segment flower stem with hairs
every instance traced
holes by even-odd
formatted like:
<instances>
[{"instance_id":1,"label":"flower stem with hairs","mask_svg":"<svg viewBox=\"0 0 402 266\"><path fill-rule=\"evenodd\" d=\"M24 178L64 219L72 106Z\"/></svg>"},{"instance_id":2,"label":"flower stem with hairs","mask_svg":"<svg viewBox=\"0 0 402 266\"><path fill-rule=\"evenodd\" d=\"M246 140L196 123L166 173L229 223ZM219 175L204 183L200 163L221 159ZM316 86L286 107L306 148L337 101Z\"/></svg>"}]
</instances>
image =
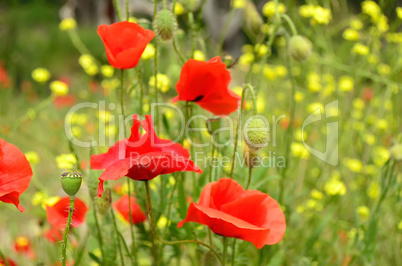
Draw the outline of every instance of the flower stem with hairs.
<instances>
[{"instance_id":1,"label":"flower stem with hairs","mask_svg":"<svg viewBox=\"0 0 402 266\"><path fill-rule=\"evenodd\" d=\"M152 245L151 250L152 248L152 256L154 260L154 265L158 265L158 242L157 244L158 239L156 227L156 223L152 207L151 196L149 182L148 180L145 180L147 200L147 204L150 221L151 224L150 233Z\"/></svg>"},{"instance_id":2,"label":"flower stem with hairs","mask_svg":"<svg viewBox=\"0 0 402 266\"><path fill-rule=\"evenodd\" d=\"M75 203L75 196L70 196L70 202L69 213L66 226L65 229L64 238L63 236L62 254L62 265L65 266L66 266L67 257L66 253L67 247L67 242L69 231L70 226L72 221L72 219Z\"/></svg>"}]
</instances>

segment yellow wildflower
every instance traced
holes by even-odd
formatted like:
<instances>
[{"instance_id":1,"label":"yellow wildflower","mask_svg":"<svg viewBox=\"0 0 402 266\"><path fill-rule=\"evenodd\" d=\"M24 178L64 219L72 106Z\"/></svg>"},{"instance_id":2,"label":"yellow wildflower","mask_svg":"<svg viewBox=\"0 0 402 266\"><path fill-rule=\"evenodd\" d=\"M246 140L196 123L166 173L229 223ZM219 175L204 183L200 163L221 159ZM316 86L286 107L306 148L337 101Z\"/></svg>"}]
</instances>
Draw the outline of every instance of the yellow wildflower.
<instances>
[{"instance_id":1,"label":"yellow wildflower","mask_svg":"<svg viewBox=\"0 0 402 266\"><path fill-rule=\"evenodd\" d=\"M61 81L54 81L50 83L50 88L53 92L54 94L59 96L63 96L67 94L69 89L67 84Z\"/></svg>"},{"instance_id":2,"label":"yellow wildflower","mask_svg":"<svg viewBox=\"0 0 402 266\"><path fill-rule=\"evenodd\" d=\"M205 54L200 50L195 50L193 54L193 59L197 60L198 61L205 61L206 59Z\"/></svg>"},{"instance_id":3,"label":"yellow wildflower","mask_svg":"<svg viewBox=\"0 0 402 266\"><path fill-rule=\"evenodd\" d=\"M254 60L254 54L252 53L244 53L246 54L242 54L239 59L239 65L243 66L247 66L253 62Z\"/></svg>"},{"instance_id":4,"label":"yellow wildflower","mask_svg":"<svg viewBox=\"0 0 402 266\"><path fill-rule=\"evenodd\" d=\"M369 48L365 45L361 43L357 43L353 46L352 50L352 54L353 53L361 55L367 55L369 52Z\"/></svg>"},{"instance_id":5,"label":"yellow wildflower","mask_svg":"<svg viewBox=\"0 0 402 266\"><path fill-rule=\"evenodd\" d=\"M102 75L108 78L112 77L114 74L114 68L112 66L108 65L102 65L101 67L101 71Z\"/></svg>"},{"instance_id":6,"label":"yellow wildflower","mask_svg":"<svg viewBox=\"0 0 402 266\"><path fill-rule=\"evenodd\" d=\"M263 71L265 78L269 80L274 80L276 77L276 71L272 68L266 65L265 64Z\"/></svg>"},{"instance_id":7,"label":"yellow wildflower","mask_svg":"<svg viewBox=\"0 0 402 266\"><path fill-rule=\"evenodd\" d=\"M331 11L320 6L316 6L312 15L313 23L324 24L328 24L330 21L332 17L331 15Z\"/></svg>"},{"instance_id":8,"label":"yellow wildflower","mask_svg":"<svg viewBox=\"0 0 402 266\"><path fill-rule=\"evenodd\" d=\"M299 14L303 17L307 18L312 16L315 10L315 6L313 5L301 5L299 9Z\"/></svg>"},{"instance_id":9,"label":"yellow wildflower","mask_svg":"<svg viewBox=\"0 0 402 266\"><path fill-rule=\"evenodd\" d=\"M357 19L352 19L350 23L350 27L355 30L361 30L363 27L363 22L362 24L361 20Z\"/></svg>"},{"instance_id":10,"label":"yellow wildflower","mask_svg":"<svg viewBox=\"0 0 402 266\"><path fill-rule=\"evenodd\" d=\"M154 44L149 43L146 47L142 55L141 54L141 59L146 60L153 58L155 55L155 49L153 45Z\"/></svg>"},{"instance_id":11,"label":"yellow wildflower","mask_svg":"<svg viewBox=\"0 0 402 266\"><path fill-rule=\"evenodd\" d=\"M180 4L182 3L176 2L174 10L175 15L179 16L180 15L184 14L184 9L182 5Z\"/></svg>"},{"instance_id":12,"label":"yellow wildflower","mask_svg":"<svg viewBox=\"0 0 402 266\"><path fill-rule=\"evenodd\" d=\"M317 92L321 91L322 87L321 83L321 79L319 75L320 74L318 74L314 72L309 72L307 76L308 89L312 92Z\"/></svg>"},{"instance_id":13,"label":"yellow wildflower","mask_svg":"<svg viewBox=\"0 0 402 266\"><path fill-rule=\"evenodd\" d=\"M388 149L386 147L380 146L378 146L373 149L373 159L374 163L378 166L383 166L388 159L390 158L390 154Z\"/></svg>"},{"instance_id":14,"label":"yellow wildflower","mask_svg":"<svg viewBox=\"0 0 402 266\"><path fill-rule=\"evenodd\" d=\"M366 14L370 16L373 22L376 22L378 19L381 13L381 10L377 3L373 1L368 0L361 2L362 12L362 13Z\"/></svg>"},{"instance_id":15,"label":"yellow wildflower","mask_svg":"<svg viewBox=\"0 0 402 266\"><path fill-rule=\"evenodd\" d=\"M296 142L292 142L291 145L291 151L294 157L297 157L303 159L307 159L309 157L309 153L308 151L302 143Z\"/></svg>"},{"instance_id":16,"label":"yellow wildflower","mask_svg":"<svg viewBox=\"0 0 402 266\"><path fill-rule=\"evenodd\" d=\"M93 63L94 65L94 60L92 56L88 54L82 54L79 58L79 63L84 69L90 67Z\"/></svg>"},{"instance_id":17,"label":"yellow wildflower","mask_svg":"<svg viewBox=\"0 0 402 266\"><path fill-rule=\"evenodd\" d=\"M357 207L357 212L359 216L362 219L360 220L366 221L369 217L370 213L370 209L368 207L364 206L361 206Z\"/></svg>"},{"instance_id":18,"label":"yellow wildflower","mask_svg":"<svg viewBox=\"0 0 402 266\"><path fill-rule=\"evenodd\" d=\"M362 162L360 160L351 158L345 158L343 162L346 167L349 168L350 171L357 173L361 172L363 168Z\"/></svg>"},{"instance_id":19,"label":"yellow wildflower","mask_svg":"<svg viewBox=\"0 0 402 266\"><path fill-rule=\"evenodd\" d=\"M301 91L296 91L294 95L294 99L296 102L300 102L304 100L304 93L300 92Z\"/></svg>"},{"instance_id":20,"label":"yellow wildflower","mask_svg":"<svg viewBox=\"0 0 402 266\"><path fill-rule=\"evenodd\" d=\"M255 46L255 50L258 56L260 57L266 54L270 54L270 52L268 48L265 44L258 44Z\"/></svg>"},{"instance_id":21,"label":"yellow wildflower","mask_svg":"<svg viewBox=\"0 0 402 266\"><path fill-rule=\"evenodd\" d=\"M109 90L114 90L120 86L120 80L117 78L114 78L110 79L105 79L101 81L101 85L104 89Z\"/></svg>"},{"instance_id":22,"label":"yellow wildflower","mask_svg":"<svg viewBox=\"0 0 402 266\"><path fill-rule=\"evenodd\" d=\"M269 1L263 6L262 13L267 17L271 17L275 15L276 9L276 5L274 1ZM286 6L282 3L278 3L277 8L278 13L285 13L286 11Z\"/></svg>"},{"instance_id":23,"label":"yellow wildflower","mask_svg":"<svg viewBox=\"0 0 402 266\"><path fill-rule=\"evenodd\" d=\"M161 230L165 228L167 224L169 226L171 222L170 219L168 223L168 219L163 215L161 215L157 223L157 227Z\"/></svg>"},{"instance_id":24,"label":"yellow wildflower","mask_svg":"<svg viewBox=\"0 0 402 266\"><path fill-rule=\"evenodd\" d=\"M44 209L46 209L47 206L52 206L56 204L60 199L60 197L56 196L52 196L54 197L46 197L41 204L41 207Z\"/></svg>"},{"instance_id":25,"label":"yellow wildflower","mask_svg":"<svg viewBox=\"0 0 402 266\"><path fill-rule=\"evenodd\" d=\"M359 32L353 29L348 28L348 29L345 30L342 35L345 40L351 41L355 41L359 40L360 36L359 37Z\"/></svg>"},{"instance_id":26,"label":"yellow wildflower","mask_svg":"<svg viewBox=\"0 0 402 266\"><path fill-rule=\"evenodd\" d=\"M368 133L364 135L364 140L367 144L371 145L375 144L376 140L375 136L372 134Z\"/></svg>"},{"instance_id":27,"label":"yellow wildflower","mask_svg":"<svg viewBox=\"0 0 402 266\"><path fill-rule=\"evenodd\" d=\"M37 164L38 163L40 159L38 154L34 151L29 151L25 153L25 156L29 163L33 165Z\"/></svg>"},{"instance_id":28,"label":"yellow wildflower","mask_svg":"<svg viewBox=\"0 0 402 266\"><path fill-rule=\"evenodd\" d=\"M356 98L354 99L352 104L354 108L360 110L364 109L365 105L365 103L362 99L358 98Z\"/></svg>"},{"instance_id":29,"label":"yellow wildflower","mask_svg":"<svg viewBox=\"0 0 402 266\"><path fill-rule=\"evenodd\" d=\"M241 9L245 7L247 2L246 0L234 0L233 3L233 7L236 9Z\"/></svg>"},{"instance_id":30,"label":"yellow wildflower","mask_svg":"<svg viewBox=\"0 0 402 266\"><path fill-rule=\"evenodd\" d=\"M387 32L389 30L388 19L385 15L381 15L378 21L377 26L378 30L383 33L383 32Z\"/></svg>"},{"instance_id":31,"label":"yellow wildflower","mask_svg":"<svg viewBox=\"0 0 402 266\"><path fill-rule=\"evenodd\" d=\"M375 199L378 198L380 191L380 189L377 182L372 181L369 186L367 190L367 194L371 199Z\"/></svg>"},{"instance_id":32,"label":"yellow wildflower","mask_svg":"<svg viewBox=\"0 0 402 266\"><path fill-rule=\"evenodd\" d=\"M44 83L49 80L51 75L49 71L47 69L43 68L37 68L32 71L31 75L34 80L39 83Z\"/></svg>"},{"instance_id":33,"label":"yellow wildflower","mask_svg":"<svg viewBox=\"0 0 402 266\"><path fill-rule=\"evenodd\" d=\"M157 82L156 86L161 92L166 93L169 89L170 85L170 81L167 75L159 73L157 75ZM155 76L151 76L148 85L155 88Z\"/></svg>"},{"instance_id":34,"label":"yellow wildflower","mask_svg":"<svg viewBox=\"0 0 402 266\"><path fill-rule=\"evenodd\" d=\"M36 206L43 203L43 202L47 196L44 192L39 191L37 192L33 195L33 196L31 200L32 205L35 206Z\"/></svg>"},{"instance_id":35,"label":"yellow wildflower","mask_svg":"<svg viewBox=\"0 0 402 266\"><path fill-rule=\"evenodd\" d=\"M339 87L340 91L349 91L353 90L354 86L354 82L353 78L352 78L348 76L341 76L339 83Z\"/></svg>"},{"instance_id":36,"label":"yellow wildflower","mask_svg":"<svg viewBox=\"0 0 402 266\"><path fill-rule=\"evenodd\" d=\"M70 170L74 168L77 162L76 157L74 156L75 155L70 153L68 154L62 154L56 157L56 160L57 166L59 169Z\"/></svg>"},{"instance_id":37,"label":"yellow wildflower","mask_svg":"<svg viewBox=\"0 0 402 266\"><path fill-rule=\"evenodd\" d=\"M311 194L311 197L318 200L321 200L323 197L324 196L323 193L315 189L313 189L310 194Z\"/></svg>"},{"instance_id":38,"label":"yellow wildflower","mask_svg":"<svg viewBox=\"0 0 402 266\"><path fill-rule=\"evenodd\" d=\"M402 20L402 7L398 7L397 6L396 11L398 18Z\"/></svg>"},{"instance_id":39,"label":"yellow wildflower","mask_svg":"<svg viewBox=\"0 0 402 266\"><path fill-rule=\"evenodd\" d=\"M76 28L76 24L77 24L75 20L76 19L69 17L71 18L66 18L61 21L59 25L59 28L61 31L65 31L70 30Z\"/></svg>"},{"instance_id":40,"label":"yellow wildflower","mask_svg":"<svg viewBox=\"0 0 402 266\"><path fill-rule=\"evenodd\" d=\"M287 74L287 68L285 66L279 65L277 66L275 66L275 72L278 77L285 77Z\"/></svg>"},{"instance_id":41,"label":"yellow wildflower","mask_svg":"<svg viewBox=\"0 0 402 266\"><path fill-rule=\"evenodd\" d=\"M128 22L135 23L137 23L137 18L133 17L129 17Z\"/></svg>"},{"instance_id":42,"label":"yellow wildflower","mask_svg":"<svg viewBox=\"0 0 402 266\"><path fill-rule=\"evenodd\" d=\"M342 196L346 194L346 187L344 183L340 180L340 178L339 174L334 174L325 184L324 189L328 195L338 195Z\"/></svg>"},{"instance_id":43,"label":"yellow wildflower","mask_svg":"<svg viewBox=\"0 0 402 266\"><path fill-rule=\"evenodd\" d=\"M309 104L307 107L307 111L310 113L316 112L318 109L320 113L323 113L324 112L324 108L323 104L319 102L314 102L316 103Z\"/></svg>"},{"instance_id":44,"label":"yellow wildflower","mask_svg":"<svg viewBox=\"0 0 402 266\"><path fill-rule=\"evenodd\" d=\"M391 70L390 66L386 64L381 63L378 67L378 71L380 74L385 76L390 74Z\"/></svg>"}]
</instances>

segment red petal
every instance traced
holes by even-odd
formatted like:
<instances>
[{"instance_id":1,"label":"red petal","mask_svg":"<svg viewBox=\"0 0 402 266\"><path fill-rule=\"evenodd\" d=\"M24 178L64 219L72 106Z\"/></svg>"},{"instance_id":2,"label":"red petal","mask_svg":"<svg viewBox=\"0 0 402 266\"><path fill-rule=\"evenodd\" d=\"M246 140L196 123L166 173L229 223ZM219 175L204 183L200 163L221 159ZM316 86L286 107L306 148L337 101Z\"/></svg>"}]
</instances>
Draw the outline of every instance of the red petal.
<instances>
[{"instance_id":1,"label":"red petal","mask_svg":"<svg viewBox=\"0 0 402 266\"><path fill-rule=\"evenodd\" d=\"M130 222L129 209L129 199L128 195L124 195L118 200L114 203L113 202L113 207L120 213L127 222ZM130 197L130 199L132 223L135 224L143 222L147 219L145 215L142 211L140 207L136 202L135 198L134 197Z\"/></svg>"},{"instance_id":2,"label":"red petal","mask_svg":"<svg viewBox=\"0 0 402 266\"><path fill-rule=\"evenodd\" d=\"M241 196L244 191L244 190L241 185L240 186L237 182L230 178L222 178L214 185L212 186L211 191L211 201L212 199L216 209L220 210L222 205L226 204L233 201L237 199Z\"/></svg>"},{"instance_id":3,"label":"red petal","mask_svg":"<svg viewBox=\"0 0 402 266\"><path fill-rule=\"evenodd\" d=\"M124 139L119 141L110 148L109 148L107 152L102 154L96 155L92 155L90 165L91 163L91 168L96 170L105 169L117 161L120 160L124 159L126 156L126 149L127 141L128 140Z\"/></svg>"},{"instance_id":4,"label":"red petal","mask_svg":"<svg viewBox=\"0 0 402 266\"><path fill-rule=\"evenodd\" d=\"M64 197L58 201L55 205L46 207L47 221L55 228L60 229L64 229L66 225L69 212L70 205L70 201L69 197ZM71 227L76 227L82 224L85 220L86 215L88 208L84 202L80 199L76 197L75 200L75 206L73 212Z\"/></svg>"}]
</instances>

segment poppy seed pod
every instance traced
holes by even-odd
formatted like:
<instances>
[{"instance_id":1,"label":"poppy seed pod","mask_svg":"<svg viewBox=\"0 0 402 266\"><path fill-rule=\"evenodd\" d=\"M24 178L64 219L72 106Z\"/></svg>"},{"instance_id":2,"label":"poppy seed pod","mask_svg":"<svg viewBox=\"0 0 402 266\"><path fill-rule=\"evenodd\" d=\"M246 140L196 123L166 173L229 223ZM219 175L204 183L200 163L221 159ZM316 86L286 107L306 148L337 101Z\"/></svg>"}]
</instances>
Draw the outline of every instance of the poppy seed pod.
<instances>
[{"instance_id":1,"label":"poppy seed pod","mask_svg":"<svg viewBox=\"0 0 402 266\"><path fill-rule=\"evenodd\" d=\"M61 175L62 179L61 180L62 187L66 194L67 194L70 196L75 196L75 194L79 191L82 181L82 175L78 173L66 172Z\"/></svg>"},{"instance_id":2,"label":"poppy seed pod","mask_svg":"<svg viewBox=\"0 0 402 266\"><path fill-rule=\"evenodd\" d=\"M290 56L295 60L298 62L302 62L306 60L310 57L312 50L312 43L308 39L303 36L297 35L295 35L290 38L288 47Z\"/></svg>"},{"instance_id":3,"label":"poppy seed pod","mask_svg":"<svg viewBox=\"0 0 402 266\"><path fill-rule=\"evenodd\" d=\"M171 12L166 9L163 9L157 13L153 26L155 31L161 40L166 41L170 41L172 38L175 31L177 27L176 21L174 16Z\"/></svg>"},{"instance_id":4,"label":"poppy seed pod","mask_svg":"<svg viewBox=\"0 0 402 266\"><path fill-rule=\"evenodd\" d=\"M253 150L257 150L268 145L269 139L269 129L266 124L264 120L260 118L253 117L248 120L245 125L244 132L244 139L248 147Z\"/></svg>"}]
</instances>

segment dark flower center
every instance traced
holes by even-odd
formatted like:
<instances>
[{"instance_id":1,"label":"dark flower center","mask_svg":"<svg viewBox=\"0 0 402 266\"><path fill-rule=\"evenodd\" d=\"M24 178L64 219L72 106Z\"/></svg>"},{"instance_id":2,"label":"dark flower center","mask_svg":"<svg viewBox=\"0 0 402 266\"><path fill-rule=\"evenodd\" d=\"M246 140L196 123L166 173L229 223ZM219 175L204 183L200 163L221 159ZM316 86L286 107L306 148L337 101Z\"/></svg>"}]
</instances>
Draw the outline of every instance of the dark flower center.
<instances>
[{"instance_id":1,"label":"dark flower center","mask_svg":"<svg viewBox=\"0 0 402 266\"><path fill-rule=\"evenodd\" d=\"M201 95L197 96L194 100L191 101L194 102L198 102L202 100L204 96L205 95Z\"/></svg>"}]
</instances>

